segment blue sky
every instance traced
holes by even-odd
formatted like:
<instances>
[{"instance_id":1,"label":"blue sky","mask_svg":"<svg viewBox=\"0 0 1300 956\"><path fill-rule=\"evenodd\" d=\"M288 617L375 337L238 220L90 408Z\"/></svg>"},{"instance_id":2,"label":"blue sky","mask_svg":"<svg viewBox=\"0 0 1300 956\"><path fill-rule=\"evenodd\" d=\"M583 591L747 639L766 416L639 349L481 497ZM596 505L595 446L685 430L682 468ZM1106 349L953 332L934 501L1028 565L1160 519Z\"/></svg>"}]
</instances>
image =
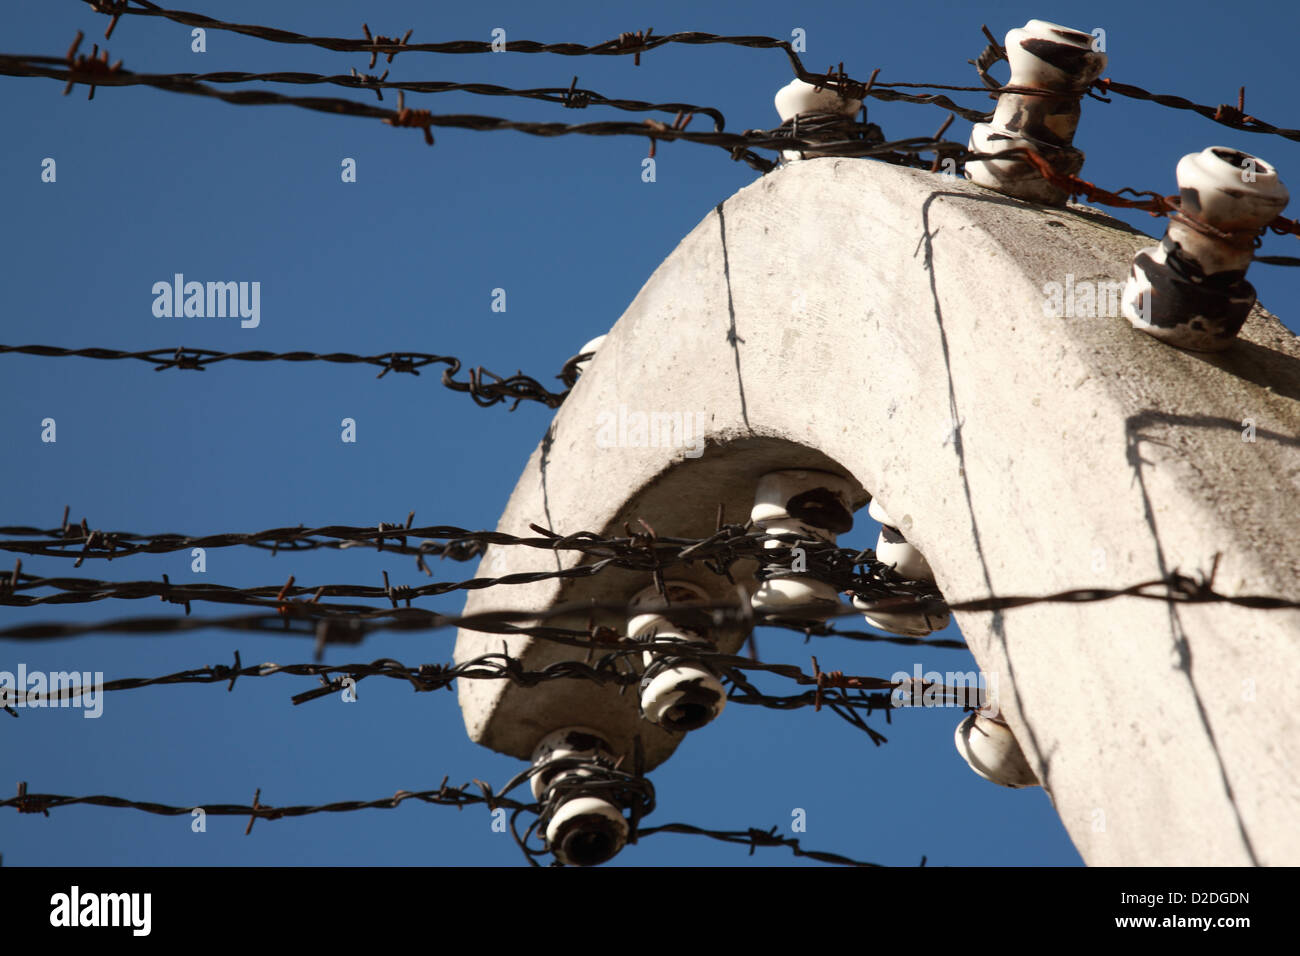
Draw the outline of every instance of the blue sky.
<instances>
[{"instance_id":1,"label":"blue sky","mask_svg":"<svg viewBox=\"0 0 1300 956\"><path fill-rule=\"evenodd\" d=\"M6 219L0 341L73 346L439 352L506 374L520 369L549 384L565 359L613 324L655 268L711 209L758 175L720 150L683 143L659 145L656 183L641 181L644 138L538 137L441 129L431 149L416 131L282 107L239 107L142 88L100 88L92 102L50 80L0 77L0 195ZM403 520L491 529L551 413L539 405L480 409L427 373L417 378L343 366L226 364L195 374L120 363L0 355L0 524L57 526L65 504L96 528L194 533ZM929 3L919 23L913 4L726 3L438 5L398 1L180 4L218 17L324 35L413 32L412 41L487 39L498 26L512 39L596 43L635 29L786 36L803 27L810 69L841 62L858 79L881 67L881 80L972 85L985 21L997 36L1033 17L1106 32L1111 78L1206 103L1232 102L1244 83L1247 111L1282 126L1300 126L1291 99L1296 8L1244 13L1205 3ZM204 687L160 687L108 695L98 721L70 708L0 718L0 790L25 779L33 792L110 794L191 806L209 802L295 804L378 797L480 778L500 786L523 765L468 741L453 693L413 694L396 682L363 681L358 703L288 701L314 680L279 676ZM954 753L955 710L897 713L882 748L832 715L735 707L687 741L654 776L659 806L646 825L675 821L722 829L789 827L795 808L806 810L805 846L896 865L1077 865L1080 860L1042 790L1010 792L979 780ZM9 865L441 864L523 865L511 837L492 831L487 810L407 806L259 823L246 838L243 819L209 818L206 833L191 833L189 818L77 806L41 816L0 813L0 852ZM390 78L489 82L515 87L580 85L612 96L718 105L733 130L777 125L771 97L791 76L780 51L672 46L632 59L513 54L397 57ZM1109 105L1086 99L1077 144L1089 154L1083 176L1102 185L1174 192L1173 167L1181 154L1220 144L1263 155L1287 175L1295 143L1222 128L1197 116L1117 98ZM85 563L26 558L23 571L127 580L170 578L242 586L298 583L424 583L412 560L362 550L294 555L221 548L197 576L184 553ZM37 644L0 642L0 669L103 671L106 679L155 675L229 661L309 662L310 640L201 632L177 637L106 636ZM189 29L163 21L124 17L107 48L139 72L254 70L364 71L368 58L208 32L206 54L191 53ZM765 658L868 674L974 668L968 653L820 642L779 631L759 637ZM199 280L259 280L262 323L154 317L151 286L179 272ZM0 18L3 51L61 55L78 29L101 43L106 19L76 1L5 3ZM748 851L695 837L656 835L609 865L801 865L782 849ZM407 98L408 106L571 123L628 115L457 93ZM447 662L453 631L379 635L357 648L331 648L326 661ZM126 601L4 611L4 624L168 613L170 607ZM931 134L947 115L938 107L870 102L870 116L891 139ZM1279 312L1295 275L1260 265L1250 274L1264 304ZM877 529L863 511L844 545L871 546ZM440 563L435 580L467 579L474 566ZM1296 255L1295 241L1268 237L1263 253ZM1119 217L1157 235L1163 225L1139 212ZM422 605L454 613L464 601L453 594ZM358 182L340 182L342 158L357 159ZM342 418L357 420L357 443L339 441ZM56 158L57 183L40 182L42 158ZM57 443L40 442L41 419L57 420ZM490 310L492 289L507 289L507 312ZM976 109L992 103L972 93L951 95ZM965 141L970 124L957 119L947 137ZM293 88L287 92L355 96L346 90Z\"/></svg>"}]
</instances>

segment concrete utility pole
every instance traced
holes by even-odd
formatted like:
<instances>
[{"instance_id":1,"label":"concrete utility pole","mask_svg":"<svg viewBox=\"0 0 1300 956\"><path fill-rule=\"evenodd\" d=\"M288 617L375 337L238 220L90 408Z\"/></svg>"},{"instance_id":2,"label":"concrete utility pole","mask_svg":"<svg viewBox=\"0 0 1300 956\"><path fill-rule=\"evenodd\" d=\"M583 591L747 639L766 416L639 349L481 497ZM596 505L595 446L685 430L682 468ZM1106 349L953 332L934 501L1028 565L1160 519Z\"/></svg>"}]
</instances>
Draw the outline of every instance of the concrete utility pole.
<instances>
[{"instance_id":1,"label":"concrete utility pole","mask_svg":"<svg viewBox=\"0 0 1300 956\"><path fill-rule=\"evenodd\" d=\"M1045 316L1045 303L1086 283L1123 283L1147 237L1086 206L1048 208L1003 196L965 181L870 161L821 157L794 163L741 190L705 218L656 271L604 340L522 474L497 528L530 537L529 524L620 535L623 522L645 517L660 535L702 538L713 533L719 501L731 522L746 520L763 474L809 468L838 475L851 509L874 497L927 559L949 602L997 594L1046 594L1083 586L1114 587L1217 567L1214 587L1227 594L1295 595L1300 570L1300 341L1257 305L1230 350L1212 355L1179 350L1137 330L1121 314ZM1038 604L999 613L955 614L981 669L998 677L1002 713L1088 864L1300 864L1300 711L1289 698L1300 685L1300 612L1121 598L1092 604ZM552 681L527 690L503 681L461 681L458 690L469 736L492 749L530 760L542 737L570 726L594 730L612 754L627 754L639 732L650 768L667 759L680 739L640 717L635 696L579 681ZM503 608L537 610L586 599L628 601L648 584L643 575L612 571L589 577L470 592L466 612ZM704 415L706 448L601 447L598 418L621 410ZM579 564L578 553L492 547L480 562L480 576ZM510 637L509 649L531 670L584 652L545 641ZM501 650L501 636L461 631L457 660ZM713 597L730 596L724 580L703 571L689 579ZM737 632L718 641L722 651L740 646Z\"/></svg>"}]
</instances>

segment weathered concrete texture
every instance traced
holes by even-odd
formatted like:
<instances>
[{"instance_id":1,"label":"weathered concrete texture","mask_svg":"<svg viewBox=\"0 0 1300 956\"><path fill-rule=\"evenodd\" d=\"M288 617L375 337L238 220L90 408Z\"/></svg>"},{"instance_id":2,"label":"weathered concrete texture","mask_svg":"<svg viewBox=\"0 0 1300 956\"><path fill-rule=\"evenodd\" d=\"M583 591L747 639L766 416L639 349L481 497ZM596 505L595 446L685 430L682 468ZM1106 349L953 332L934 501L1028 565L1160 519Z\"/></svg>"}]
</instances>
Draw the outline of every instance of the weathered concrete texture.
<instances>
[{"instance_id":1,"label":"weathered concrete texture","mask_svg":"<svg viewBox=\"0 0 1300 956\"><path fill-rule=\"evenodd\" d=\"M1300 343L1269 314L1257 308L1232 351L1212 357L1176 351L1114 318L1046 318L1044 282L1124 280L1133 251L1151 240L1093 210L1036 208L963 182L868 161L824 158L796 163L745 188L705 218L653 275L616 325L531 459L501 519L500 530L525 534L530 521L564 532L620 530L622 521L644 516L661 534L702 536L712 530L719 500L731 521L745 519L758 475L775 468L820 467L850 475L874 494L929 559L950 601L997 594L1043 594L1080 586L1118 586L1206 568L1222 553L1215 585L1227 593L1296 595L1300 572ZM1091 604L1056 604L956 617L983 670L998 675L1004 712L1085 860L1093 864L1300 864L1300 711L1289 697L1300 684L1300 613L1123 599ZM541 734L567 723L593 725L623 749L640 729L653 765L668 756L675 741L638 720L632 691L621 699L585 683L553 682L524 692L503 682L464 681L459 693L471 738L524 758ZM644 411L707 412L709 447L697 461L675 448L597 448L597 415L620 407ZM625 574L471 592L466 609L537 608L592 595L625 599L648 582ZM556 556L538 550L493 548L481 562L479 575L556 567ZM568 649L518 639L507 642L531 667L578 654ZM461 632L457 659L501 648L501 637ZM1242 441L1245 418L1255 420L1255 442ZM694 580L725 592L703 571Z\"/></svg>"}]
</instances>

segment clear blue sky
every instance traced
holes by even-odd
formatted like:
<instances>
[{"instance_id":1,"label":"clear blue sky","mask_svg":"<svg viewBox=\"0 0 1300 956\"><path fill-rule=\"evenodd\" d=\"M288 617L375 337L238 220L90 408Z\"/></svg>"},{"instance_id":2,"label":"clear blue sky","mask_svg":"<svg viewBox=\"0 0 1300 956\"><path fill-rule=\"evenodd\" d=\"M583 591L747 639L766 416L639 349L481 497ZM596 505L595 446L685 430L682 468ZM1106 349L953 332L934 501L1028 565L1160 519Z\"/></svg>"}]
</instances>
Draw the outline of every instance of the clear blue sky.
<instances>
[{"instance_id":1,"label":"clear blue sky","mask_svg":"<svg viewBox=\"0 0 1300 956\"><path fill-rule=\"evenodd\" d=\"M0 341L74 346L440 352L507 374L520 368L547 383L583 342L609 328L675 244L715 206L758 175L716 148L661 143L655 184L641 182L646 140L439 130L432 149L413 131L282 107L239 107L142 88L100 88L92 102L50 80L0 77L0 195L5 215ZM551 413L540 405L480 409L427 373L417 378L339 366L223 364L203 372L154 372L145 364L0 356L0 524L57 525L65 505L100 529L194 533L403 520L491 529ZM1292 95L1298 10L1278 3L1261 12L1206 3L746 3L424 4L406 0L267 4L184 0L184 9L327 36L414 31L412 41L487 39L498 26L512 39L596 43L635 29L807 36L809 68L842 62L853 77L973 85L983 21L999 36L1033 17L1106 32L1111 78L1207 103L1231 102L1245 83L1247 111L1282 126L1300 126ZM225 686L155 688L110 694L98 721L72 709L0 715L0 790L114 795L186 805L214 802L289 804L372 798L480 778L499 786L522 767L467 740L453 693L415 694L394 681L363 681L358 703L288 701L313 679L274 676ZM1042 790L1009 792L976 778L953 751L954 710L897 714L882 748L829 713L734 707L653 774L660 806L646 824L680 821L714 828L789 827L795 807L807 811L804 845L892 865L1077 865L1080 860ZM189 818L75 806L44 816L0 812L0 851L8 865L432 864L523 865L511 838L491 830L488 812L407 804L398 809L260 822L246 838L243 819L209 818L206 833L191 833ZM518 87L580 85L612 96L718 105L733 130L777 125L771 97L791 76L780 51L672 46L632 59L513 54L397 57L390 78L489 82ZM1196 116L1117 98L1111 106L1086 99L1077 144L1089 154L1084 176L1103 185L1174 191L1173 168L1181 154L1220 144L1262 154L1296 186L1295 143L1233 131ZM311 641L202 632L180 637L107 636L38 644L0 643L0 669L102 670L107 678L157 675L213 663L311 660ZM362 550L294 555L211 549L205 576L191 574L185 553L86 563L28 558L26 572L233 584L381 582L423 583L411 560ZM132 16L119 23L108 49L132 71L365 70L367 57L208 32L206 54L191 53L187 27ZM802 641L785 631L760 636L764 657L866 674L974 668L968 653ZM151 286L179 271L194 279L261 281L261 324L153 317ZM3 51L61 55L79 28L101 43L106 19L75 0L5 4L0 14ZM612 865L791 865L785 850L748 851L695 837L660 835L625 851ZM408 105L439 111L574 122L642 116L463 94L409 97ZM409 664L449 660L453 631L382 636L327 654L332 664L392 656ZM4 610L2 621L89 620L173 610L152 601ZM932 134L947 115L937 107L870 102L870 116L892 138ZM1264 304L1282 312L1296 275L1260 265L1251 274ZM863 510L845 545L871 546L876 529ZM440 563L437 580L472 577L473 565ZM1297 255L1296 241L1269 237L1264 253ZM341 158L357 159L358 183L340 183ZM358 421L356 445L339 441L342 418ZM1162 224L1141 213L1121 217L1157 235ZM42 158L57 159L57 184L40 182ZM57 444L40 442L40 421L57 420ZM454 595L422 606L456 612L464 601ZM507 289L508 312L489 309L495 287ZM947 136L965 141L970 124L957 119ZM977 109L989 103L981 94L952 94ZM337 88L285 91L359 96Z\"/></svg>"}]
</instances>

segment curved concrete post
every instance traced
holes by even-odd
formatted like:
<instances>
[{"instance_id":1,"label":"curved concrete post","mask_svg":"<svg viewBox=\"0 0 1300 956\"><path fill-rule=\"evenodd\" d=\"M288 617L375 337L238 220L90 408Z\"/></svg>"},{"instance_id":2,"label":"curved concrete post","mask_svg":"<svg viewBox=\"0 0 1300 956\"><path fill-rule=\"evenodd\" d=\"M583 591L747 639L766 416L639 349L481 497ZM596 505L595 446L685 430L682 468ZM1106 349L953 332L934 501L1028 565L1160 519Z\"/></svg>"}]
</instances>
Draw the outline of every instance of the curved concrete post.
<instances>
[{"instance_id":1,"label":"curved concrete post","mask_svg":"<svg viewBox=\"0 0 1300 956\"><path fill-rule=\"evenodd\" d=\"M1300 575L1300 343L1258 306L1231 351L1215 357L1178 351L1134 330L1115 307L1111 317L1046 317L1044 284L1106 280L1121 286L1134 253L1150 239L1093 210L1037 208L961 181L868 161L822 158L795 164L749 185L708 215L655 272L606 339L532 456L503 514L499 530L529 536L528 524L616 534L624 521L644 517L661 535L706 536L721 501L729 521L744 521L760 474L780 467L837 471L876 496L930 561L944 595L953 602L992 594L1044 594L1081 586L1116 586L1209 568L1220 552L1216 586L1226 593L1295 595ZM1042 604L1002 613L957 613L960 627L984 672L997 675L1002 711L1089 864L1300 864L1300 712L1288 697L1300 683L1300 613L1122 599L1092 604ZM618 750L640 731L651 767L669 756L676 740L638 718L635 699L582 682L552 682L525 690L497 681L462 681L459 696L471 739L526 759L542 734L568 723L596 727ZM626 571L471 592L465 609L540 608L595 596L620 601L649 582ZM627 411L703 413L708 445L697 459L684 447L600 447L598 415ZM576 564L577 554L492 547L477 573L491 575ZM572 649L516 637L505 642L531 668L582 654ZM461 631L456 659L501 650L502 637ZM717 577L703 571L694 580L722 595Z\"/></svg>"}]
</instances>

